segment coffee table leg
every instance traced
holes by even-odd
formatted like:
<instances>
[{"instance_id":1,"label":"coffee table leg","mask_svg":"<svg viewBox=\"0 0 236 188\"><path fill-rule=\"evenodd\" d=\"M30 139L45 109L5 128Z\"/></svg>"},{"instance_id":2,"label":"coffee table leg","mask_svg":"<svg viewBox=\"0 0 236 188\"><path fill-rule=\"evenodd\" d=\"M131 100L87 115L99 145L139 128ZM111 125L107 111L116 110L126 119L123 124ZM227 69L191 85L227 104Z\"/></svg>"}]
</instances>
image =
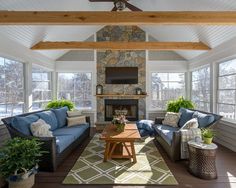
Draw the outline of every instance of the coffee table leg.
<instances>
[{"instance_id":1,"label":"coffee table leg","mask_svg":"<svg viewBox=\"0 0 236 188\"><path fill-rule=\"evenodd\" d=\"M108 158L110 147L110 142L106 142L106 146L104 154L104 160L102 161L106 162Z\"/></svg>"},{"instance_id":2,"label":"coffee table leg","mask_svg":"<svg viewBox=\"0 0 236 188\"><path fill-rule=\"evenodd\" d=\"M129 150L125 142L123 144L129 156L132 157L132 155Z\"/></svg>"},{"instance_id":3,"label":"coffee table leg","mask_svg":"<svg viewBox=\"0 0 236 188\"><path fill-rule=\"evenodd\" d=\"M117 145L117 143L113 143L113 145L111 149L109 154L108 159L111 159L112 157L112 155Z\"/></svg>"},{"instance_id":4,"label":"coffee table leg","mask_svg":"<svg viewBox=\"0 0 236 188\"><path fill-rule=\"evenodd\" d=\"M133 159L133 163L136 163L137 161L135 152L134 143L135 142L130 142L132 155Z\"/></svg>"}]
</instances>

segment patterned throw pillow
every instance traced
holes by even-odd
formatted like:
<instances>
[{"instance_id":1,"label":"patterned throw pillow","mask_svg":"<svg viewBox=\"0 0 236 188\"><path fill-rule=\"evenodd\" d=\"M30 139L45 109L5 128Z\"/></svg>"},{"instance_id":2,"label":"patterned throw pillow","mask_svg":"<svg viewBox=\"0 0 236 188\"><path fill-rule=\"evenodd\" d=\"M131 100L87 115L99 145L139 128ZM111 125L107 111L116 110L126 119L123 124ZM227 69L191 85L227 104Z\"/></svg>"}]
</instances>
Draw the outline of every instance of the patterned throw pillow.
<instances>
[{"instance_id":1,"label":"patterned throw pillow","mask_svg":"<svg viewBox=\"0 0 236 188\"><path fill-rule=\"evenodd\" d=\"M163 121L162 120L162 124L167 125L174 127L178 127L178 123L181 115L180 113L167 112Z\"/></svg>"},{"instance_id":2,"label":"patterned throw pillow","mask_svg":"<svg viewBox=\"0 0 236 188\"><path fill-rule=\"evenodd\" d=\"M44 121L45 120L40 119L37 121L32 123L30 126L31 131L33 136L40 137L53 137L52 131L50 131L51 126Z\"/></svg>"},{"instance_id":3,"label":"patterned throw pillow","mask_svg":"<svg viewBox=\"0 0 236 188\"><path fill-rule=\"evenodd\" d=\"M87 123L86 120L86 116L78 116L80 117L75 117L67 118L67 125L68 127L76 125L84 124Z\"/></svg>"},{"instance_id":4,"label":"patterned throw pillow","mask_svg":"<svg viewBox=\"0 0 236 188\"><path fill-rule=\"evenodd\" d=\"M197 118L192 118L192 119L188 121L182 126L180 130L185 129L187 129L198 128L199 126Z\"/></svg>"}]
</instances>

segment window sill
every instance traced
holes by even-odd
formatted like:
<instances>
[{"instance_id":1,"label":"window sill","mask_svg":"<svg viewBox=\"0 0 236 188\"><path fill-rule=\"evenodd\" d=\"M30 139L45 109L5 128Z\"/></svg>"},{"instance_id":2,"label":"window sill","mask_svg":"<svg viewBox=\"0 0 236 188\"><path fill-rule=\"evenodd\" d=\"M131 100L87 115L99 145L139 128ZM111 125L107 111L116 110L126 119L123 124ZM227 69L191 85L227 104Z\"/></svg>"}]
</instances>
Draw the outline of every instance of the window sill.
<instances>
[{"instance_id":1,"label":"window sill","mask_svg":"<svg viewBox=\"0 0 236 188\"><path fill-rule=\"evenodd\" d=\"M161 113L166 113L166 110L158 110L154 109L151 109L147 110L147 113L150 113L148 112L152 113L156 112Z\"/></svg>"}]
</instances>

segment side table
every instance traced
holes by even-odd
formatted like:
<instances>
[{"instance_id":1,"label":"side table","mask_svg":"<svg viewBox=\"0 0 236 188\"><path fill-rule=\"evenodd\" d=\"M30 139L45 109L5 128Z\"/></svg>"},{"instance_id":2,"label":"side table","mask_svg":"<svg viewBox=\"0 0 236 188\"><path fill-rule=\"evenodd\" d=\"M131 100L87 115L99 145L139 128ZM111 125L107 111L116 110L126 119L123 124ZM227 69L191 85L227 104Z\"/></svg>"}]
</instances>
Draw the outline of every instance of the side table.
<instances>
[{"instance_id":1,"label":"side table","mask_svg":"<svg viewBox=\"0 0 236 188\"><path fill-rule=\"evenodd\" d=\"M215 162L216 157L216 153L217 145L213 143L211 144L198 143L194 141L190 141L188 142L189 156L189 162L188 171L195 176L200 178L209 180L212 179L216 179L217 177L217 172Z\"/></svg>"}]
</instances>

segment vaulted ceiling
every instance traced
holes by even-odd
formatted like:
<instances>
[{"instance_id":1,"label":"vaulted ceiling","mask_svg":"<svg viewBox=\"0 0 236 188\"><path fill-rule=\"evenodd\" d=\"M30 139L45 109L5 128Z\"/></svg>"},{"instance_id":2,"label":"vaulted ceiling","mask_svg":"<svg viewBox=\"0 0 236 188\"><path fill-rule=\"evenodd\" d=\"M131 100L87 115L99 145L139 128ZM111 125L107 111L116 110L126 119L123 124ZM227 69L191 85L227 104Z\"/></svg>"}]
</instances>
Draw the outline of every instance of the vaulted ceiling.
<instances>
[{"instance_id":1,"label":"vaulted ceiling","mask_svg":"<svg viewBox=\"0 0 236 188\"><path fill-rule=\"evenodd\" d=\"M29 48L38 42L43 40L52 41L84 41L104 26L0 26L0 34L9 38ZM236 37L236 26L139 26L145 31L159 41L181 41L196 42L200 41L213 48L235 37ZM113 3L92 3L87 0L7 0L0 0L0 10L22 10L63 11L109 11L113 8ZM145 11L224 11L236 10L236 0L157 0L130 0L129 2L134 5ZM56 60L68 51L60 50L56 51L40 51L38 52L54 60ZM206 51L175 51L181 56L188 60L192 59L205 52Z\"/></svg>"}]
</instances>

